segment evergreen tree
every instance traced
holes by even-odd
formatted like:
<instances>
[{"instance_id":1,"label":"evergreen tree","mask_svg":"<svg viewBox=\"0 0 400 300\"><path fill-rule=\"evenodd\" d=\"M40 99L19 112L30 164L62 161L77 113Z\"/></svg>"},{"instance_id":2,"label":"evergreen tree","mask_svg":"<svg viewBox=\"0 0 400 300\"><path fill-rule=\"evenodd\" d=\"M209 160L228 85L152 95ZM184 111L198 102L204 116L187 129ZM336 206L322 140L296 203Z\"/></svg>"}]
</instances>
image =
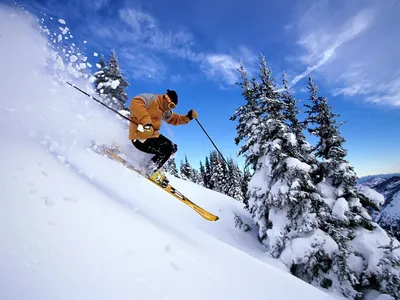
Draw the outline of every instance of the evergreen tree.
<instances>
[{"instance_id":1,"label":"evergreen tree","mask_svg":"<svg viewBox=\"0 0 400 300\"><path fill-rule=\"evenodd\" d=\"M237 134L235 140L236 146L241 142L245 142L240 148L238 155L245 155L246 159L245 164L252 167L254 171L256 168L258 158L262 150L257 148L258 137L265 125L262 122L261 116L262 112L258 104L259 96L259 85L255 78L251 81L247 78L247 73L241 61L239 70L242 82L238 83L242 90L242 95L246 102L236 110L234 114L229 120L238 120L238 125L236 126Z\"/></svg>"},{"instance_id":2,"label":"evergreen tree","mask_svg":"<svg viewBox=\"0 0 400 300\"><path fill-rule=\"evenodd\" d=\"M129 85L123 76L119 67L118 62L115 51L113 49L109 58L108 65L106 65L103 54L101 55L99 63L98 62L99 70L94 73L94 87L96 91L101 97L103 102L113 108L119 110L125 109L125 104L128 98L128 96L125 90Z\"/></svg>"},{"instance_id":3,"label":"evergreen tree","mask_svg":"<svg viewBox=\"0 0 400 300\"><path fill-rule=\"evenodd\" d=\"M227 183L226 187L224 188L225 192L225 194L239 201L243 202L244 199L242 189L242 177L243 177L239 168L234 162L232 158L229 158L227 162L228 162L228 166Z\"/></svg>"},{"instance_id":4,"label":"evergreen tree","mask_svg":"<svg viewBox=\"0 0 400 300\"><path fill-rule=\"evenodd\" d=\"M105 86L105 84L107 81L106 75L108 71L108 69L104 60L104 55L102 54L101 53L100 60L97 65L99 69L98 71L93 74L94 80L93 82L96 93L100 95L103 95Z\"/></svg>"},{"instance_id":5,"label":"evergreen tree","mask_svg":"<svg viewBox=\"0 0 400 300\"><path fill-rule=\"evenodd\" d=\"M192 176L191 181L202 186L204 186L204 182L201 174L198 170L194 169L192 169Z\"/></svg>"},{"instance_id":6,"label":"evergreen tree","mask_svg":"<svg viewBox=\"0 0 400 300\"><path fill-rule=\"evenodd\" d=\"M227 180L227 171L225 163L222 160L219 156L217 152L213 150L210 155L210 159L211 173L210 180L211 184L213 187L212 189L218 192L224 193L226 192Z\"/></svg>"},{"instance_id":7,"label":"evergreen tree","mask_svg":"<svg viewBox=\"0 0 400 300\"><path fill-rule=\"evenodd\" d=\"M119 66L115 51L114 49L113 49L109 58L108 67L108 71L106 74L108 81L105 86L104 93L108 98L111 102L112 106L117 109L123 109L128 98L128 96L125 90L129 85L123 76Z\"/></svg>"},{"instance_id":8,"label":"evergreen tree","mask_svg":"<svg viewBox=\"0 0 400 300\"><path fill-rule=\"evenodd\" d=\"M192 181L193 181L193 169L189 162L188 161L186 154L185 157L185 161L183 162L181 162L180 170L181 178L185 180Z\"/></svg>"},{"instance_id":9,"label":"evergreen tree","mask_svg":"<svg viewBox=\"0 0 400 300\"><path fill-rule=\"evenodd\" d=\"M302 131L305 129L305 123L299 121L298 116L300 110L297 105L298 105L298 101L297 101L292 93L287 80L285 72L282 75L282 81L283 91L281 92L281 96L284 107L283 111L283 115L285 119L285 122L298 141L299 142L305 141L306 139Z\"/></svg>"},{"instance_id":10,"label":"evergreen tree","mask_svg":"<svg viewBox=\"0 0 400 300\"><path fill-rule=\"evenodd\" d=\"M205 167L204 166L202 162L200 160L200 174L204 187L209 188L208 176L207 176Z\"/></svg>"},{"instance_id":11,"label":"evergreen tree","mask_svg":"<svg viewBox=\"0 0 400 300\"><path fill-rule=\"evenodd\" d=\"M164 166L164 170L174 176L180 179L179 172L176 165L175 158L170 158Z\"/></svg>"},{"instance_id":12,"label":"evergreen tree","mask_svg":"<svg viewBox=\"0 0 400 300\"><path fill-rule=\"evenodd\" d=\"M255 123L253 118L242 117L238 122L246 122L252 124L252 138L239 131L248 128L248 123L238 126L238 139L245 139L245 147L243 147L247 165L252 165L255 171L249 183L249 191L248 208L259 229L258 235L261 242L267 246L271 254L275 257L279 257L287 244L293 239L311 233L317 222L313 216L312 197L314 189L308 173L311 167L306 163L301 161L302 157L299 153L296 139L284 121L283 111L284 105L276 88L272 73L267 65L264 57L262 55L260 65L260 75L261 83L251 85L256 91L246 92L248 79L243 78L242 88L245 89L242 93L248 101L239 111L246 111L245 107L251 102L257 104L258 119Z\"/></svg>"},{"instance_id":13,"label":"evergreen tree","mask_svg":"<svg viewBox=\"0 0 400 300\"><path fill-rule=\"evenodd\" d=\"M371 251L381 256L381 260L375 259L371 262L369 256L364 255L365 249L356 250L360 243L359 239L364 240L374 234L378 240L389 239L386 233L373 221L368 212L369 208L378 206L373 200L359 193L356 187L357 177L352 166L345 159L347 151L343 147L344 139L339 131L340 125L337 121L338 114L333 113L325 97L318 96L318 88L309 75L310 105L306 105L308 115L306 120L309 132L317 137L318 141L314 149L316 155L320 158L317 175L314 179L321 199L320 206L316 211L321 230L330 236L337 246L337 250L328 257L329 267L321 272L322 268L312 276L312 281L321 282L320 278L324 276L324 286L337 288L347 297L352 299L361 297L360 287L375 288L377 284L380 290L387 292L385 288L389 282L396 282L400 279L396 256L387 252L383 255L375 245L367 245L363 247L372 247ZM390 289L390 294L399 297L400 288ZM354 267L354 261L360 261L360 266ZM360 277L360 268L364 269Z\"/></svg>"},{"instance_id":14,"label":"evergreen tree","mask_svg":"<svg viewBox=\"0 0 400 300\"><path fill-rule=\"evenodd\" d=\"M205 162L205 180L204 178L205 187L209 188L209 189L213 190L214 188L213 182L211 181L212 171L212 170L209 157L207 156L206 155Z\"/></svg>"}]
</instances>

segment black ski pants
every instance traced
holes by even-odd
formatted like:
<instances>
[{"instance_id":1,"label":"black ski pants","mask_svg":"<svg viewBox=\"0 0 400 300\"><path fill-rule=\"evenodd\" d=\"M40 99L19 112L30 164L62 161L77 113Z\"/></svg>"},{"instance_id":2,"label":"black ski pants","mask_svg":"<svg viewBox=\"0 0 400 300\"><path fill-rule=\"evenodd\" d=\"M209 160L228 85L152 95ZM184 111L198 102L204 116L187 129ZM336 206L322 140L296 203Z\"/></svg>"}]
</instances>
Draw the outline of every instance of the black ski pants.
<instances>
[{"instance_id":1,"label":"black ski pants","mask_svg":"<svg viewBox=\"0 0 400 300\"><path fill-rule=\"evenodd\" d=\"M136 140L132 140L133 145L139 150L143 152L151 154L155 154L151 160L154 164L155 167L158 171L162 167L173 154L177 152L177 145L172 142L167 138L161 134L156 138L151 138L147 139L143 142Z\"/></svg>"}]
</instances>

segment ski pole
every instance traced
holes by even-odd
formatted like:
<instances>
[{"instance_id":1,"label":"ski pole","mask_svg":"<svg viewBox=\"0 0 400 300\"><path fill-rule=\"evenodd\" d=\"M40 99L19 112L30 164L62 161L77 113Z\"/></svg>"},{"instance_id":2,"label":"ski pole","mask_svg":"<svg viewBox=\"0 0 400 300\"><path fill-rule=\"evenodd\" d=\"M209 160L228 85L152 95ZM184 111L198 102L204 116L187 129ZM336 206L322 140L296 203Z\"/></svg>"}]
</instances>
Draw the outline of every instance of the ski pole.
<instances>
[{"instance_id":1,"label":"ski pole","mask_svg":"<svg viewBox=\"0 0 400 300\"><path fill-rule=\"evenodd\" d=\"M218 152L228 167L228 164L224 157L215 144L204 128L198 120L197 118L195 119L201 128L207 136Z\"/></svg>"},{"instance_id":2,"label":"ski pole","mask_svg":"<svg viewBox=\"0 0 400 300\"><path fill-rule=\"evenodd\" d=\"M123 118L133 123L129 118L119 113L119 112L112 108L108 106L99 100L89 94L76 86L72 84L67 81L66 82L66 83L74 88L87 96L105 107L114 112Z\"/></svg>"}]
</instances>

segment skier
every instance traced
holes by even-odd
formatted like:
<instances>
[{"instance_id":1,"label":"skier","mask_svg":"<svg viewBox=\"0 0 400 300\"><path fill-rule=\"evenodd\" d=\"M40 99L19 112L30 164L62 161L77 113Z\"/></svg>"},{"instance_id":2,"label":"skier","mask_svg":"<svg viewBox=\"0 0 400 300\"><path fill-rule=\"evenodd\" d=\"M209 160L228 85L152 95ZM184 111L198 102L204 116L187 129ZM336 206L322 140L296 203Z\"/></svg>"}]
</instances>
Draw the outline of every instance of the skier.
<instances>
[{"instance_id":1,"label":"skier","mask_svg":"<svg viewBox=\"0 0 400 300\"><path fill-rule=\"evenodd\" d=\"M163 120L172 125L179 125L186 124L198 116L197 112L192 109L185 115L176 114L172 110L178 105L178 94L173 90L167 90L166 94L140 94L133 97L129 106L131 120L129 130L129 138L137 149L143 152L154 155L147 166L147 174L151 179L156 181L164 187L168 186L168 181L163 173L161 169L171 156L177 152L177 145L172 142L159 132Z\"/></svg>"}]
</instances>

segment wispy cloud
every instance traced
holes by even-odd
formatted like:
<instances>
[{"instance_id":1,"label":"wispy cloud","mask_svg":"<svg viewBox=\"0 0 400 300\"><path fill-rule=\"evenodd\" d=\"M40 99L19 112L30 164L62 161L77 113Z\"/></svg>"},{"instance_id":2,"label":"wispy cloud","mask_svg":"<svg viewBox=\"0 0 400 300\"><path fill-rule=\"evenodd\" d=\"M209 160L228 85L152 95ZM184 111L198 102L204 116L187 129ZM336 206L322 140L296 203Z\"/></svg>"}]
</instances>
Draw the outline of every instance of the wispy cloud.
<instances>
[{"instance_id":1,"label":"wispy cloud","mask_svg":"<svg viewBox=\"0 0 400 300\"><path fill-rule=\"evenodd\" d=\"M242 45L243 46L239 46L237 51L233 53L229 54L210 54L206 55L202 62L202 67L204 71L208 78L222 78L226 84L231 85L235 85L239 80L239 74L238 70L241 60L245 65L247 70L250 74L256 71L256 67L258 64L258 57L251 51L246 47Z\"/></svg>"},{"instance_id":2,"label":"wispy cloud","mask_svg":"<svg viewBox=\"0 0 400 300\"><path fill-rule=\"evenodd\" d=\"M122 49L120 56L124 61L128 61L130 66L134 66L131 70L128 66L128 68L124 68L127 74L132 78L137 79L141 79L148 78L157 81L161 81L165 79L166 75L166 68L164 63L160 59L155 56L151 54L133 51L132 50Z\"/></svg>"},{"instance_id":3,"label":"wispy cloud","mask_svg":"<svg viewBox=\"0 0 400 300\"><path fill-rule=\"evenodd\" d=\"M325 64L331 59L332 59L339 48L347 42L355 38L365 30L372 22L374 18L374 11L371 9L366 9L359 13L355 16L337 31L332 33L329 33L323 29L318 31L309 33L301 37L297 43L305 49L307 53L299 58L304 64L308 65L306 70L294 78L291 82L292 86L295 84L311 72L319 68Z\"/></svg>"},{"instance_id":4,"label":"wispy cloud","mask_svg":"<svg viewBox=\"0 0 400 300\"><path fill-rule=\"evenodd\" d=\"M180 75L186 78L200 78L202 73L209 79L223 85L233 85L238 79L238 73L236 69L240 60L243 60L248 68L255 64L254 56L249 48L243 46L229 47L229 52L223 52L217 51L217 46L203 41L199 43L191 32L178 21L165 23L165 18L159 19L153 14L139 8L140 4L136 3L134 7L130 2L115 4L109 0L67 0L62 3L52 0L47 0L31 2L27 0L27 4L31 11L42 12L65 18L68 24L79 24L77 27L84 38L88 41L88 45L97 52L103 53L107 56L111 48L115 49L121 64L122 71L136 79L167 80L180 81L175 77L171 77L170 73L176 74L177 65L183 66L184 74Z\"/></svg>"},{"instance_id":5,"label":"wispy cloud","mask_svg":"<svg viewBox=\"0 0 400 300\"><path fill-rule=\"evenodd\" d=\"M224 54L216 55L218 54L207 55L203 63L203 69L209 78L215 78L219 76L222 76L228 84L235 84L237 81L237 70L240 64L232 56Z\"/></svg>"},{"instance_id":6,"label":"wispy cloud","mask_svg":"<svg viewBox=\"0 0 400 300\"><path fill-rule=\"evenodd\" d=\"M110 2L110 0L84 0L85 3L86 1L87 6L95 10L96 11L100 10L108 6Z\"/></svg>"},{"instance_id":7,"label":"wispy cloud","mask_svg":"<svg viewBox=\"0 0 400 300\"><path fill-rule=\"evenodd\" d=\"M89 27L94 36L100 37L104 43L114 44L119 43L125 50L121 53L121 57L129 68L128 72L136 78L150 78L160 80L164 79L168 66L162 58L168 55L173 58L183 59L198 66L208 79L229 85L235 84L238 80L238 69L240 59L244 61L251 67L256 62L257 58L246 46L240 46L231 53L209 53L197 50L195 37L183 27L175 30L164 29L158 20L153 16L147 13L137 9L130 8L118 10L119 20L101 20L92 23Z\"/></svg>"},{"instance_id":8,"label":"wispy cloud","mask_svg":"<svg viewBox=\"0 0 400 300\"><path fill-rule=\"evenodd\" d=\"M333 86L333 95L345 95L351 97L357 97L371 102L395 106L400 106L400 72L400 61L397 57L400 52L400 42L396 28L400 25L397 17L400 12L400 3L392 0L383 0L379 2L366 0L365 2L350 5L343 5L338 8L336 13L332 13L332 5L339 4L330 0L317 1L307 12L301 16L297 25L299 36L297 44L304 53L296 58L306 70L293 77L291 83L295 84L311 72L323 74L325 79Z\"/></svg>"},{"instance_id":9,"label":"wispy cloud","mask_svg":"<svg viewBox=\"0 0 400 300\"><path fill-rule=\"evenodd\" d=\"M193 46L194 42L192 35L182 28L175 31L165 30L161 29L158 20L149 14L136 9L121 9L119 12L119 17L124 23L128 25L128 35L126 38L147 48L150 48L159 52L166 52L182 58L193 60L198 60L198 54L192 51L191 47Z\"/></svg>"}]
</instances>

